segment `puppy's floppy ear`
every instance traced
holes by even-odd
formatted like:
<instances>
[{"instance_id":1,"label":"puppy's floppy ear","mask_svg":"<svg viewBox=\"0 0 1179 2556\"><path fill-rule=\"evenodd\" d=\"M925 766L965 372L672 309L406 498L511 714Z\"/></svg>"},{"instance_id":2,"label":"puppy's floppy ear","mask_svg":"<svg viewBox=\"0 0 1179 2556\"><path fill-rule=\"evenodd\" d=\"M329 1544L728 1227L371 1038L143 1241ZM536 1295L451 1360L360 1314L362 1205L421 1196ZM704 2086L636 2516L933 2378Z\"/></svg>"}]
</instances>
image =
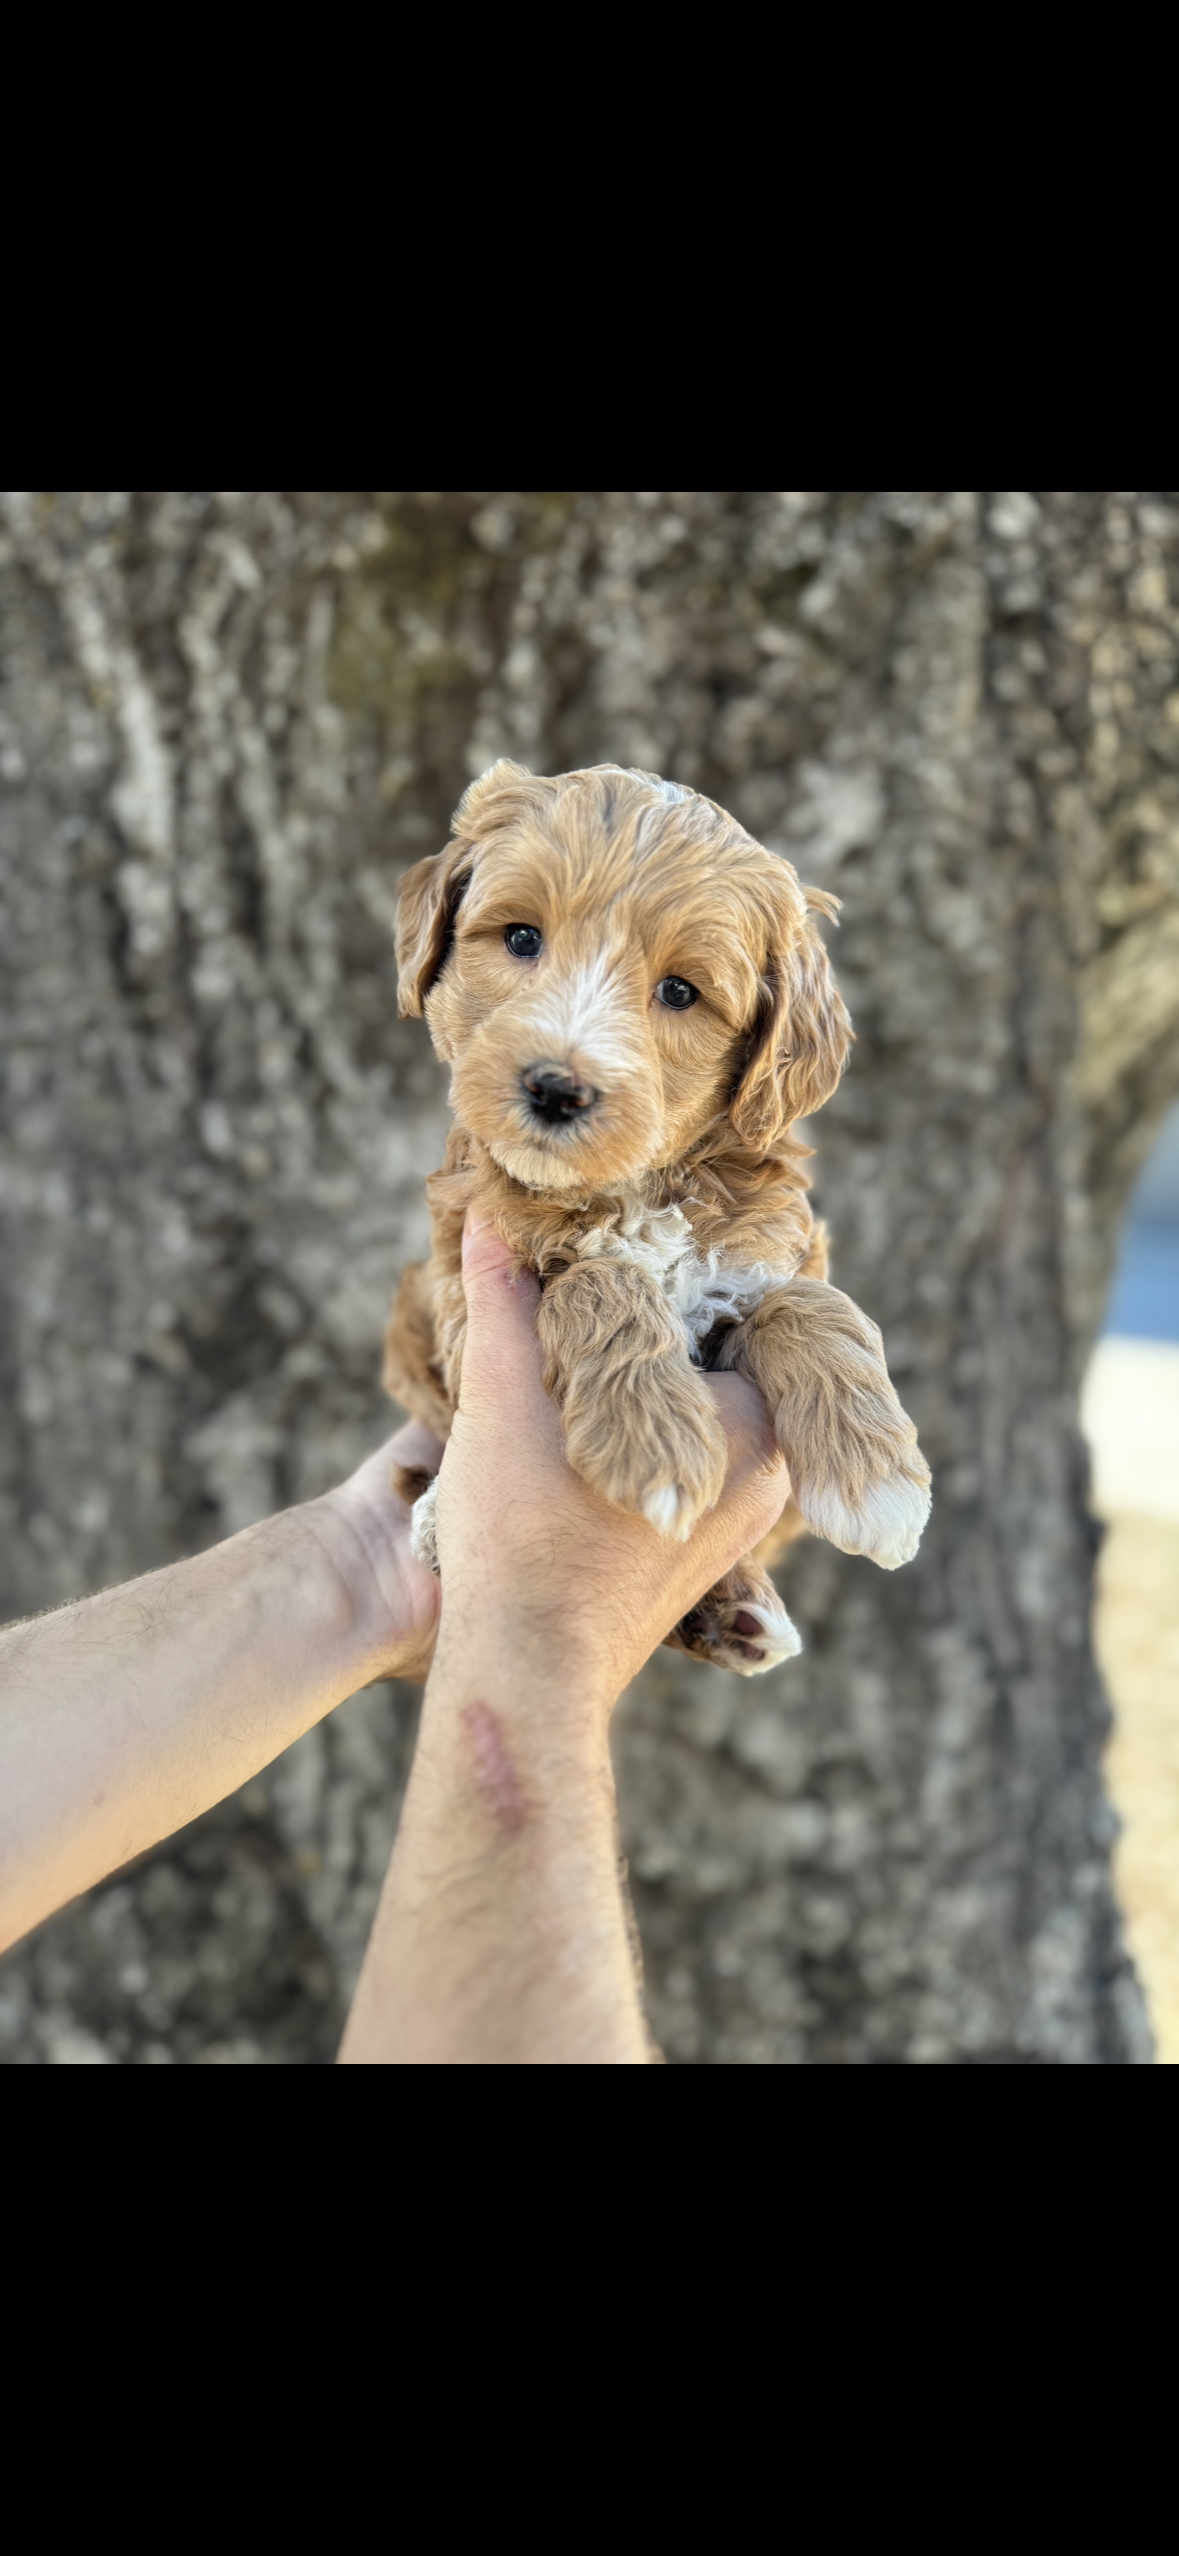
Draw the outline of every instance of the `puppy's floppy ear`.
<instances>
[{"instance_id":1,"label":"puppy's floppy ear","mask_svg":"<svg viewBox=\"0 0 1179 2556\"><path fill-rule=\"evenodd\" d=\"M490 834L527 814L545 810L556 794L556 784L507 759L500 759L469 785L453 817L453 838L441 853L423 861L407 872L401 883L396 937L399 1007L402 1015L421 1016L427 995L445 964L453 931L454 918L473 869L479 844Z\"/></svg>"},{"instance_id":2,"label":"puppy's floppy ear","mask_svg":"<svg viewBox=\"0 0 1179 2556\"><path fill-rule=\"evenodd\" d=\"M421 1016L428 993L444 965L453 933L454 917L473 868L474 852L471 843L451 842L438 854L419 862L404 875L400 887L396 935L399 1010L403 1016Z\"/></svg>"},{"instance_id":3,"label":"puppy's floppy ear","mask_svg":"<svg viewBox=\"0 0 1179 2556\"><path fill-rule=\"evenodd\" d=\"M835 916L839 901L823 892L794 886L793 894L783 898L781 914L773 932L762 982L762 1006L729 1114L741 1141L761 1150L773 1145L796 1119L810 1114L831 1096L840 1081L852 1037L850 1020L832 978L828 956L808 909Z\"/></svg>"}]
</instances>

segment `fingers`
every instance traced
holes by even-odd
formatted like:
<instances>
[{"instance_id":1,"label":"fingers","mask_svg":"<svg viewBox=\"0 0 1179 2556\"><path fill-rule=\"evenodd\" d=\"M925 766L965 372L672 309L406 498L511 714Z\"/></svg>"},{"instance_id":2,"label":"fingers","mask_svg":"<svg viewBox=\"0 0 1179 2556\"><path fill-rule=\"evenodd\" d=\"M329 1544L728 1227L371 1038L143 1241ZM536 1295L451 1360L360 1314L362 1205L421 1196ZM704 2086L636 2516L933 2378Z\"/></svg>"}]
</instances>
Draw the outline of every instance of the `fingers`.
<instances>
[{"instance_id":1,"label":"fingers","mask_svg":"<svg viewBox=\"0 0 1179 2556\"><path fill-rule=\"evenodd\" d=\"M462 1269L467 1312L458 1432L466 1444L464 1424L493 1421L499 1438L508 1409L512 1415L512 1438L529 1448L543 1475L554 1457L564 1476L566 1463L558 1413L543 1389L535 1317L540 1291L536 1278L521 1265L493 1227L469 1216L464 1230ZM735 1555L761 1539L781 1513L790 1492L789 1478L766 1407L756 1388L736 1372L708 1377L728 1443L728 1468L724 1492L712 1519L714 1537ZM711 1523L705 1519L696 1533L704 1535Z\"/></svg>"},{"instance_id":2,"label":"fingers","mask_svg":"<svg viewBox=\"0 0 1179 2556\"><path fill-rule=\"evenodd\" d=\"M433 1472L439 1469L444 1451L444 1442L422 1423L411 1420L389 1440L379 1453L386 1461L410 1468L420 1468Z\"/></svg>"},{"instance_id":3,"label":"fingers","mask_svg":"<svg viewBox=\"0 0 1179 2556\"><path fill-rule=\"evenodd\" d=\"M729 1445L730 1471L783 1464L773 1424L762 1394L745 1378L735 1372L708 1376L707 1383L714 1396Z\"/></svg>"},{"instance_id":4,"label":"fingers","mask_svg":"<svg viewBox=\"0 0 1179 2556\"><path fill-rule=\"evenodd\" d=\"M395 1469L399 1466L418 1469L433 1474L439 1470L444 1450L442 1442L428 1428L412 1420L365 1459L345 1483L339 1486L339 1496L353 1493L382 1512L390 1505L404 1518L405 1510L393 1487Z\"/></svg>"},{"instance_id":5,"label":"fingers","mask_svg":"<svg viewBox=\"0 0 1179 2556\"><path fill-rule=\"evenodd\" d=\"M462 1276L467 1310L467 1332L463 1352L461 1398L464 1409L488 1395L502 1406L503 1399L523 1393L544 1398L540 1378L540 1354L535 1332L535 1314L540 1292L536 1278L524 1269L492 1227L469 1216L463 1234Z\"/></svg>"},{"instance_id":6,"label":"fingers","mask_svg":"<svg viewBox=\"0 0 1179 2556\"><path fill-rule=\"evenodd\" d=\"M791 1482L766 1405L759 1391L742 1376L730 1373L708 1377L728 1441L729 1464L724 1493L714 1515L726 1536L732 1527L754 1544L776 1523L790 1494Z\"/></svg>"},{"instance_id":7,"label":"fingers","mask_svg":"<svg viewBox=\"0 0 1179 2556\"><path fill-rule=\"evenodd\" d=\"M470 1307L473 1292L478 1301L484 1301L489 1291L497 1285L519 1293L534 1305L539 1295L539 1285L531 1273L526 1271L495 1228L470 1213L464 1227L462 1246L462 1267L464 1290Z\"/></svg>"}]
</instances>

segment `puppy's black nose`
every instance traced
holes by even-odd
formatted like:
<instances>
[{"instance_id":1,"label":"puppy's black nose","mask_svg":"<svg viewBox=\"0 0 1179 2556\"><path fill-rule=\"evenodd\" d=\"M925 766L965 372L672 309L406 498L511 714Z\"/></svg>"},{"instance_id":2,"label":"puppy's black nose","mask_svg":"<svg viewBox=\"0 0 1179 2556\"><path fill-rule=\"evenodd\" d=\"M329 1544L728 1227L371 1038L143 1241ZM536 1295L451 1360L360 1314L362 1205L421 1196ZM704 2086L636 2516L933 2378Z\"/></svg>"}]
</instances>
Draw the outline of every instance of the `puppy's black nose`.
<instances>
[{"instance_id":1,"label":"puppy's black nose","mask_svg":"<svg viewBox=\"0 0 1179 2556\"><path fill-rule=\"evenodd\" d=\"M588 1110L597 1098L595 1089L577 1078L568 1068L542 1061L533 1064L524 1070L521 1078L528 1105L533 1115L550 1124L572 1119Z\"/></svg>"}]
</instances>

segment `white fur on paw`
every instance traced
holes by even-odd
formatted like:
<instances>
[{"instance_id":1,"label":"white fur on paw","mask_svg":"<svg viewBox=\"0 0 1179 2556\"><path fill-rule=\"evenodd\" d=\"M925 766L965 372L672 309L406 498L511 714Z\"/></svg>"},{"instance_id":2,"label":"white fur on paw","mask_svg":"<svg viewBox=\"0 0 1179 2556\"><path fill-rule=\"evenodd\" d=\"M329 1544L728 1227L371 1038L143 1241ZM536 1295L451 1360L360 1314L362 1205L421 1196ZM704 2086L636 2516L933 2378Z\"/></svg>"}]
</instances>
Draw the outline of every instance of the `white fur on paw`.
<instances>
[{"instance_id":1,"label":"white fur on paw","mask_svg":"<svg viewBox=\"0 0 1179 2556\"><path fill-rule=\"evenodd\" d=\"M796 1484L796 1493L804 1518L813 1531L843 1551L864 1555L890 1571L913 1559L932 1506L929 1487L901 1475L869 1487L860 1510L851 1509L832 1488L813 1491Z\"/></svg>"},{"instance_id":2,"label":"white fur on paw","mask_svg":"<svg viewBox=\"0 0 1179 2556\"><path fill-rule=\"evenodd\" d=\"M747 1676L763 1673L778 1666L785 1660L799 1654L802 1648L802 1637L784 1609L775 1609L750 1601L742 1601L739 1605L725 1610L710 1643L710 1655L716 1664ZM743 1626L752 1618L759 1631L739 1633L733 1620L739 1617Z\"/></svg>"},{"instance_id":3,"label":"white fur on paw","mask_svg":"<svg viewBox=\"0 0 1179 2556\"><path fill-rule=\"evenodd\" d=\"M437 1573L439 1568L437 1556L436 1531L436 1511L439 1477L435 1477L413 1505L411 1512L410 1540L412 1553L416 1559Z\"/></svg>"},{"instance_id":4,"label":"white fur on paw","mask_svg":"<svg viewBox=\"0 0 1179 2556\"><path fill-rule=\"evenodd\" d=\"M686 1541L696 1521L691 1505L677 1485L667 1485L649 1493L642 1507L642 1513L659 1533L680 1541Z\"/></svg>"}]
</instances>

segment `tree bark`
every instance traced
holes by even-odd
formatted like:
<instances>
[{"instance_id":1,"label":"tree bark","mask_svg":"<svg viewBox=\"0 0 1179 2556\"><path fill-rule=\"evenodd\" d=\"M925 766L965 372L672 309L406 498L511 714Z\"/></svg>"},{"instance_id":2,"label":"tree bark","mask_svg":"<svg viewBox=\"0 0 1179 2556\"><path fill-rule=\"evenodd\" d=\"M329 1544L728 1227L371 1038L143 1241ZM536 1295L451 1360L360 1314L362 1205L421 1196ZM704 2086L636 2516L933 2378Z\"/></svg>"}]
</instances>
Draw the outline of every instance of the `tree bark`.
<instances>
[{"instance_id":1,"label":"tree bark","mask_svg":"<svg viewBox=\"0 0 1179 2556\"><path fill-rule=\"evenodd\" d=\"M806 1654L758 1683L658 1656L618 1725L624 1823L656 2032L671 2060L711 2063L1105 2063L1150 2055L1140 1995L1120 1942L1100 1760L1107 1716L1088 1641L1094 1544L1075 1402L1129 1181L1179 1080L1179 501L1171 493L54 493L10 497L0 571L0 955L6 1107L0 1166L0 1616L26 1612L159 1564L338 1477L387 1423L375 1380L389 1289L424 1240L423 1174L440 1158L447 1110L423 1025L397 1022L390 928L399 871L439 843L464 782L501 752L547 772L610 758L702 787L845 903L835 962L859 1038L846 1084L816 1124L818 1201L833 1231L832 1275L882 1323L891 1371L935 1470L935 1515L918 1561L895 1577L808 1541L782 1576ZM413 1696L391 1687L357 1698L242 1796L18 1948L0 1972L0 2053L12 2059L313 2059L329 2055L379 1880L413 1732Z\"/></svg>"}]
</instances>

